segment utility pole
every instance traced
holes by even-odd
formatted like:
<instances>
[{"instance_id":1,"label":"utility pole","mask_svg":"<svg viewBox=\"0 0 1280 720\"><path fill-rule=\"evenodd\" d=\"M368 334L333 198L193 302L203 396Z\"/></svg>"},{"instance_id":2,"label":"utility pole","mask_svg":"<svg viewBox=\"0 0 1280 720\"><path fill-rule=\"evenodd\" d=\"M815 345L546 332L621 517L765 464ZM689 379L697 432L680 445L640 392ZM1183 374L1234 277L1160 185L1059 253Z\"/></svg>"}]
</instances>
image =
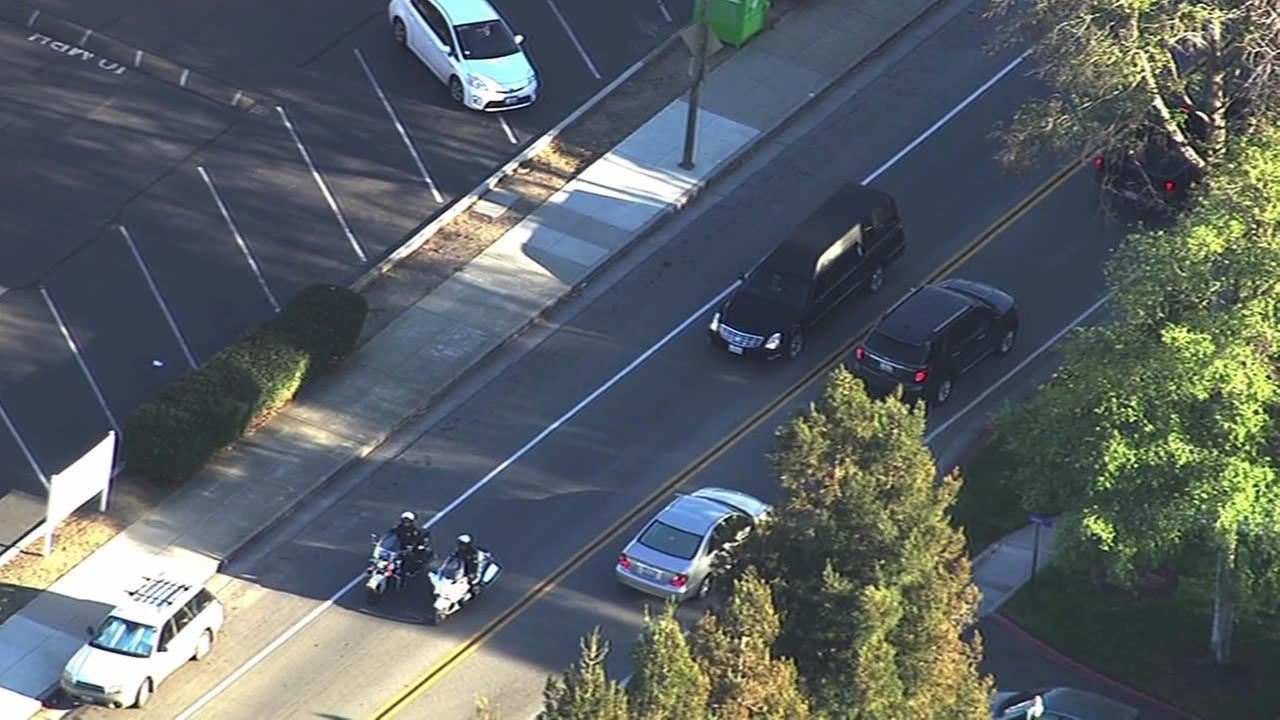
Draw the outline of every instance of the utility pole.
<instances>
[{"instance_id":1,"label":"utility pole","mask_svg":"<svg viewBox=\"0 0 1280 720\"><path fill-rule=\"evenodd\" d=\"M694 155L696 142L697 120L701 89L705 74L708 46L708 29L706 4L708 0L695 0L695 11L698 16L697 34L698 34L697 48L694 59L694 77L688 100L688 112L683 157L679 165L682 169L689 170L695 168Z\"/></svg>"}]
</instances>

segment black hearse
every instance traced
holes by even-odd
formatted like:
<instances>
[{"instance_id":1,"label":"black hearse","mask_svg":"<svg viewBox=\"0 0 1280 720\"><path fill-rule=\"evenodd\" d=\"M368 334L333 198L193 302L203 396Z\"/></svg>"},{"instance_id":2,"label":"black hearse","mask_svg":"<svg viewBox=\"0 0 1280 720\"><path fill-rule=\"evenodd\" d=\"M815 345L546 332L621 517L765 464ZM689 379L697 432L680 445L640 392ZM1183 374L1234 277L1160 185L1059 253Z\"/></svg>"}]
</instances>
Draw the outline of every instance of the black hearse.
<instances>
[{"instance_id":1,"label":"black hearse","mask_svg":"<svg viewBox=\"0 0 1280 720\"><path fill-rule=\"evenodd\" d=\"M905 240L894 199L887 194L853 182L838 189L780 243L758 266L742 277L741 284L711 319L708 333L713 342L731 354L793 359L803 350L805 333L810 326L856 289L875 294L883 285L887 266L904 252Z\"/></svg>"}]
</instances>

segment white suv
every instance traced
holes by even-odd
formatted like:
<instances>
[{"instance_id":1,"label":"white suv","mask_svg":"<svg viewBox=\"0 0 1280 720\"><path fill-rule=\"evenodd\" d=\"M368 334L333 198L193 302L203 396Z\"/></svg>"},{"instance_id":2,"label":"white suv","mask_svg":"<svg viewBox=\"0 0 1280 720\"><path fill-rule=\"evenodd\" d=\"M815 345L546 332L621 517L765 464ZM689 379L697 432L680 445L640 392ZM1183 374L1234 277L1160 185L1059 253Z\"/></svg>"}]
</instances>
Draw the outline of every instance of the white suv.
<instances>
[{"instance_id":1,"label":"white suv","mask_svg":"<svg viewBox=\"0 0 1280 720\"><path fill-rule=\"evenodd\" d=\"M536 70L522 49L523 36L513 33L497 11L485 0L391 0L388 10L394 38L397 43L408 48L446 85L453 100L473 109L490 112L514 109L530 105L537 99L539 87Z\"/></svg>"},{"instance_id":2,"label":"white suv","mask_svg":"<svg viewBox=\"0 0 1280 720\"><path fill-rule=\"evenodd\" d=\"M112 611L97 629L88 627L90 639L68 662L61 676L60 685L67 694L80 701L117 707L144 707L157 685L190 659L200 660L208 654L224 619L223 605L201 584L190 584L161 577L145 579L139 588L128 593L130 600Z\"/></svg>"}]
</instances>

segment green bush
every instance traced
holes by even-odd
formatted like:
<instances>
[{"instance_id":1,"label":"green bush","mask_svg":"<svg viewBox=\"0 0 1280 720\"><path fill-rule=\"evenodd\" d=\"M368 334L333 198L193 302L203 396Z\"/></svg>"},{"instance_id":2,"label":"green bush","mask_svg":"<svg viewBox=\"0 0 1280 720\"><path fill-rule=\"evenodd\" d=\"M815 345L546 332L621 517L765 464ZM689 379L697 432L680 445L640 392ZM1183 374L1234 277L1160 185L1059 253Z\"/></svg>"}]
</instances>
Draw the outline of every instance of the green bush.
<instances>
[{"instance_id":1,"label":"green bush","mask_svg":"<svg viewBox=\"0 0 1280 720\"><path fill-rule=\"evenodd\" d=\"M215 356L204 365L185 374L156 397L132 411L125 426L125 461L130 470L153 482L177 485L199 471L214 453L238 440L245 432L289 403L306 381L337 363L354 348L367 313L367 304L357 292L331 285L315 285L304 290L276 317Z\"/></svg>"},{"instance_id":2,"label":"green bush","mask_svg":"<svg viewBox=\"0 0 1280 720\"><path fill-rule=\"evenodd\" d=\"M296 345L310 355L312 366L319 370L333 366L354 349L367 315L367 302L357 293L334 285L315 285L304 290L295 297L276 322L293 340Z\"/></svg>"}]
</instances>

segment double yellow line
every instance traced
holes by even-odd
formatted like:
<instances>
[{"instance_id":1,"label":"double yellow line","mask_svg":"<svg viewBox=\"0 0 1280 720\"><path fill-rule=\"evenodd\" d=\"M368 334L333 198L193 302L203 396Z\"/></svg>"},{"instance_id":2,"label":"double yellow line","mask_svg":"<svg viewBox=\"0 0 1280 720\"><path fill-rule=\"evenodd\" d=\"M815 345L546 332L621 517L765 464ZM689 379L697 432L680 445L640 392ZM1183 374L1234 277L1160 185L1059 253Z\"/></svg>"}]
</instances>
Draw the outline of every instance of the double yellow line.
<instances>
[{"instance_id":1,"label":"double yellow line","mask_svg":"<svg viewBox=\"0 0 1280 720\"><path fill-rule=\"evenodd\" d=\"M781 407L785 406L848 355L856 341L872 328L868 325L855 334L787 390L738 425L708 451L660 486L640 503L579 550L524 596L481 629L456 647L371 715L369 720L386 720L399 714L475 653L525 610L550 593L602 546L615 540L619 534L643 515L650 513L678 487L710 465L763 423ZM922 284L929 284L947 277L1084 167L1080 162L1073 162L1055 174L926 277Z\"/></svg>"}]
</instances>

